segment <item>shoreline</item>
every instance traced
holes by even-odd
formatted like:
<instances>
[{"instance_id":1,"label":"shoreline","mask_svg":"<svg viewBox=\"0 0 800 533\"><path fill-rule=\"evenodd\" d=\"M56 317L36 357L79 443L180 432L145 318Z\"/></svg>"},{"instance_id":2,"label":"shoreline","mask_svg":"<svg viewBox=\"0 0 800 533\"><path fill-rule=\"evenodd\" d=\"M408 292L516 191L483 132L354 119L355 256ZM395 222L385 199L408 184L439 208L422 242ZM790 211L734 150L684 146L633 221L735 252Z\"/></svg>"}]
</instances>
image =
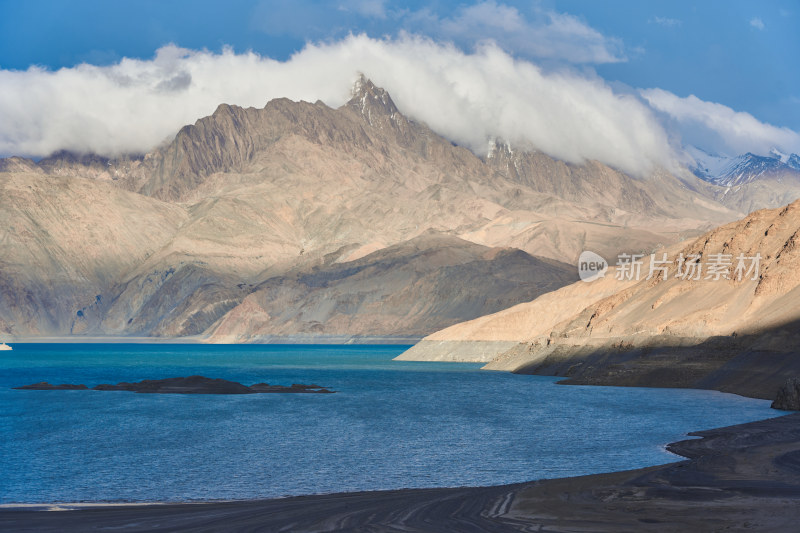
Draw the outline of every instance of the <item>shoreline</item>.
<instances>
[{"instance_id":1,"label":"shoreline","mask_svg":"<svg viewBox=\"0 0 800 533\"><path fill-rule=\"evenodd\" d=\"M75 511L87 509L118 507L180 506L189 505L240 504L250 504L262 502L270 502L296 498L314 498L319 497L342 496L353 494L375 494L388 492L438 490L475 489L523 485L542 482L610 474L618 472L626 472L630 470L624 470L558 478L545 478L507 484L480 486L430 487L408 487L393 489L360 490L348 492L327 492L300 494L261 498L239 499L177 500L155 500L143 501L129 500L71 501L0 503L0 512L19 510L42 512L59 511ZM669 449L678 441L660 445L659 449L667 456L680 458L672 463L663 463L631 470L643 470L659 466L665 466L685 459L685 457ZM770 419L764 419L756 422L766 421Z\"/></svg>"},{"instance_id":2,"label":"shoreline","mask_svg":"<svg viewBox=\"0 0 800 533\"><path fill-rule=\"evenodd\" d=\"M305 344L318 346L329 345L369 345L412 346L421 339L419 337L393 336L326 335L322 336L304 335L266 336L249 340L245 342L224 342L199 335L183 337L141 337L107 336L79 337L72 336L18 337L6 339L5 343L16 344L142 344L163 345L167 344L176 345L236 345L247 346L270 345L296 345Z\"/></svg>"},{"instance_id":3,"label":"shoreline","mask_svg":"<svg viewBox=\"0 0 800 533\"><path fill-rule=\"evenodd\" d=\"M28 508L0 506L0 529L19 531L83 531L106 528L124 531L332 531L357 529L419 531L519 531L543 528L548 531L652 531L746 529L762 531L790 531L800 519L800 413L727 427L690 433L693 438L668 444L665 450L686 458L682 461L633 470L487 487L410 489L301 496L264 500L172 503L92 504L66 512L44 512ZM63 508L71 505L63 503L38 507Z\"/></svg>"}]
</instances>

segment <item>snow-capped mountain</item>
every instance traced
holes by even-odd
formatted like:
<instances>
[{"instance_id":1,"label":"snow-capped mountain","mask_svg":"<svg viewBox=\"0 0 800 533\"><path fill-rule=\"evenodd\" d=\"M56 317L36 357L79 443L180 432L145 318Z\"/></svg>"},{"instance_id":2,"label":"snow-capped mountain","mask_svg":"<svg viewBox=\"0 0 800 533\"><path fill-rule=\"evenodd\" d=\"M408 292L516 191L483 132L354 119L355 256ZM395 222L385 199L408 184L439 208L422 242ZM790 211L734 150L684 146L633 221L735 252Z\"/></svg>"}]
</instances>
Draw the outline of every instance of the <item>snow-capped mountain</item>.
<instances>
[{"instance_id":1,"label":"snow-capped mountain","mask_svg":"<svg viewBox=\"0 0 800 533\"><path fill-rule=\"evenodd\" d=\"M800 157L796 154L785 154L773 148L768 156L761 156L749 152L745 154L734 157L712 154L696 147L687 147L686 151L694 160L695 164L689 167L695 175L704 180L720 186L733 187L750 183L765 178L781 178L787 174L800 180Z\"/></svg>"}]
</instances>

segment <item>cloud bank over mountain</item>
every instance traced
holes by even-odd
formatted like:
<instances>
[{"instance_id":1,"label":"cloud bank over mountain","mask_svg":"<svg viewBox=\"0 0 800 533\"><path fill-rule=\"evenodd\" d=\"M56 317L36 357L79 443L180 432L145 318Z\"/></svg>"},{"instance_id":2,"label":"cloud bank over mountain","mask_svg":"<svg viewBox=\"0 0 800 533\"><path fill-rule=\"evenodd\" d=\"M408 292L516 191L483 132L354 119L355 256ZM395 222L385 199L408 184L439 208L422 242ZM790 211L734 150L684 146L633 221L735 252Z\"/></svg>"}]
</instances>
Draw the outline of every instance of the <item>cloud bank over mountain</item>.
<instances>
[{"instance_id":1,"label":"cloud bank over mountain","mask_svg":"<svg viewBox=\"0 0 800 533\"><path fill-rule=\"evenodd\" d=\"M673 134L649 105L666 112L670 93L619 91L591 72L567 70L546 71L532 62L514 58L490 41L470 52L423 37L403 34L396 38L374 39L361 34L325 44L310 44L283 63L251 52L238 54L230 49L217 53L164 46L150 60L126 59L109 66L80 65L51 72L34 66L24 71L0 70L0 155L44 156L61 149L112 156L127 153L145 153L177 132L180 127L212 112L221 103L262 107L271 99L284 96L294 100L321 101L336 108L347 100L353 83L360 72L388 90L401 110L415 120L425 122L438 133L483 155L491 139L502 138L517 147L534 147L554 157L576 163L594 159L634 175L645 176L657 166L672 168L678 156ZM737 143L764 146L772 141L770 126L764 125L749 139L737 139ZM512 12L503 24L514 24Z\"/></svg>"},{"instance_id":2,"label":"cloud bank over mountain","mask_svg":"<svg viewBox=\"0 0 800 533\"><path fill-rule=\"evenodd\" d=\"M737 155L747 152L752 152L761 155L767 154L773 148L779 148L787 152L800 153L800 134L788 128L781 128L761 122L747 112L738 112L727 106L717 103L702 100L693 95L683 98L662 89L649 89L641 91L642 95L654 109L664 113L677 123L684 140L694 144L705 144L707 148L730 155Z\"/></svg>"}]
</instances>

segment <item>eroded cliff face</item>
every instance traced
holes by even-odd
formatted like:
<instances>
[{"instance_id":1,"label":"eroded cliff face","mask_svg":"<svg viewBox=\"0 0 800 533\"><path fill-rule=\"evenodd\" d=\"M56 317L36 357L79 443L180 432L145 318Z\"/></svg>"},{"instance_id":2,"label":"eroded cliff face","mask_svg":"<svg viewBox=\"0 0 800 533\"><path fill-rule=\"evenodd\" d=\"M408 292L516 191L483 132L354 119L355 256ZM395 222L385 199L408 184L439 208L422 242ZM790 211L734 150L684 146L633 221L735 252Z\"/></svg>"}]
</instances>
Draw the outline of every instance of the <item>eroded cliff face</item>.
<instances>
[{"instance_id":1,"label":"eroded cliff face","mask_svg":"<svg viewBox=\"0 0 800 533\"><path fill-rule=\"evenodd\" d=\"M485 368L562 375L578 383L668 386L701 386L771 398L779 385L793 372L800 374L800 299L800 200L780 209L757 211L739 221L718 228L698 238L655 254L660 262L666 252L668 263L659 263L650 280L650 258L645 258L640 279L618 279L618 268L611 268L604 279L588 283L578 282L529 302L436 332L402 355L402 359L478 360L489 363ZM689 271L691 262L701 269L699 275ZM479 350L480 346L489 347L498 342L496 350ZM461 349L472 342L476 346Z\"/></svg>"},{"instance_id":2,"label":"eroded cliff face","mask_svg":"<svg viewBox=\"0 0 800 533\"><path fill-rule=\"evenodd\" d=\"M587 248L608 256L630 249L648 251L737 216L685 181L662 173L643 184L595 162L579 167L561 164L541 154L528 155L525 164L501 164L501 154L484 160L403 116L386 92L361 78L349 103L338 109L280 98L259 109L222 105L212 115L182 129L173 140L149 154L112 160L61 153L36 163L16 157L0 161L0 217L4 233L0 241L0 331L17 335L212 335L214 339L242 340L289 334L384 335L415 336L519 303L574 279L569 266ZM440 251L419 252L420 241L455 237ZM320 287L307 281L321 275L339 277Z\"/></svg>"}]
</instances>

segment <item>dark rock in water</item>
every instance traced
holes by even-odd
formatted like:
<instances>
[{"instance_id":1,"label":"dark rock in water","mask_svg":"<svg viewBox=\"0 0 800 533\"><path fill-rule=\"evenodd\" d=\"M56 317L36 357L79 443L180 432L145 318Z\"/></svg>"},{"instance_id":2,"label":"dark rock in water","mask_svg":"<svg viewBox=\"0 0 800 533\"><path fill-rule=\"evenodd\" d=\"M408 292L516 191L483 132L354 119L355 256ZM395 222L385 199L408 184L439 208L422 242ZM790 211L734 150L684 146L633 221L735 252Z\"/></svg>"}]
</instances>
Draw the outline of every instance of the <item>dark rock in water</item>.
<instances>
[{"instance_id":1,"label":"dark rock in water","mask_svg":"<svg viewBox=\"0 0 800 533\"><path fill-rule=\"evenodd\" d=\"M221 379L214 379L201 376L191 376L156 380L144 380L136 383L122 382L115 384L100 384L91 389L98 391L124 391L140 393L179 394L245 394L268 393L331 393L336 392L317 385L294 384L289 387L259 383L249 387L239 383ZM54 385L44 382L20 387L16 389L39 390L89 390L85 385Z\"/></svg>"},{"instance_id":2,"label":"dark rock in water","mask_svg":"<svg viewBox=\"0 0 800 533\"><path fill-rule=\"evenodd\" d=\"M135 383L121 382L116 385L104 384L96 386L92 390L111 391L128 391L140 393L150 393L199 394L250 394L254 392L248 387L239 383L220 379L213 379L199 376L184 377L163 379L159 380L145 380Z\"/></svg>"},{"instance_id":3,"label":"dark rock in water","mask_svg":"<svg viewBox=\"0 0 800 533\"><path fill-rule=\"evenodd\" d=\"M800 410L800 379L795 378L787 380L785 384L781 386L771 406L772 408L782 410Z\"/></svg>"},{"instance_id":4,"label":"dark rock in water","mask_svg":"<svg viewBox=\"0 0 800 533\"><path fill-rule=\"evenodd\" d=\"M265 383L259 383L249 386L251 390L258 393L330 393L335 392L317 385L311 385L293 384L289 387L272 385Z\"/></svg>"},{"instance_id":5,"label":"dark rock in water","mask_svg":"<svg viewBox=\"0 0 800 533\"><path fill-rule=\"evenodd\" d=\"M101 384L96 386L92 388L92 390L105 391L128 391L135 392L137 384L125 382L121 382L115 385L111 384Z\"/></svg>"},{"instance_id":6,"label":"dark rock in water","mask_svg":"<svg viewBox=\"0 0 800 533\"><path fill-rule=\"evenodd\" d=\"M41 382L33 384L18 387L14 387L14 389L23 390L89 390L85 385L64 384L56 385L50 384L47 382Z\"/></svg>"}]
</instances>

